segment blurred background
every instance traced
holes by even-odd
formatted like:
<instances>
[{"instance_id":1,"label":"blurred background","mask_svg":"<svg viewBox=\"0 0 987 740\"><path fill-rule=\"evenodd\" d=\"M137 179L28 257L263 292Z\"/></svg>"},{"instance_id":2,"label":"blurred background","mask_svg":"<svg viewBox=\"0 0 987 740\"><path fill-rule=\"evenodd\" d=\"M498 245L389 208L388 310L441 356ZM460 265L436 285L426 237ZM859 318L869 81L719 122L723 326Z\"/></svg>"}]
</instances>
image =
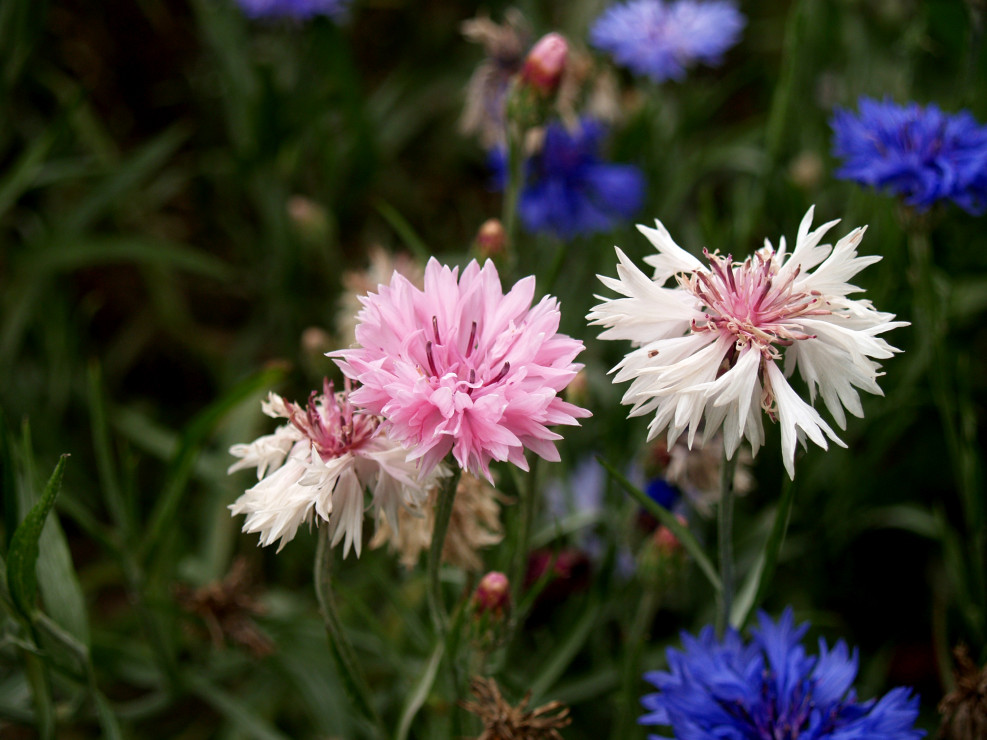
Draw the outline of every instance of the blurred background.
<instances>
[{"instance_id":1,"label":"blurred background","mask_svg":"<svg viewBox=\"0 0 987 740\"><path fill-rule=\"evenodd\" d=\"M104 2L4 0L0 4L0 406L4 430L3 549L63 452L70 454L55 514L42 539L41 597L46 613L74 639L52 649L51 701L59 739L107 736L162 738L363 737L334 672L310 582L315 539L303 532L280 554L260 549L226 508L250 483L248 475L227 476L228 447L272 430L258 407L269 388L299 402L337 370L323 354L346 344L346 296L390 275L363 276L373 251L466 264L479 226L503 210L484 146L459 130L468 81L484 52L461 35L462 23L482 12L501 23L508 2L354 0L344 18L252 20L231 0L108 0ZM744 255L784 234L791 244L804 211L815 203L817 224L840 217L833 239L867 223L860 252L884 257L856 279L877 307L914 323L906 231L896 199L834 178L829 120L835 107L855 107L860 96L929 103L987 121L984 7L973 0L788 2L739 3L748 25L720 65L659 86L614 69L618 110L606 141L607 159L640 167L647 180L645 203L635 218L612 232L569 239L521 232L518 270L561 299L564 331L587 343L584 403L595 416L564 436L562 463L542 466L543 485L575 493L592 487L598 502L579 532L554 529L547 504L535 544L579 553L586 565L562 573L508 647L498 676L505 694L567 701L575 719L564 738L595 738L636 716L644 683L622 684L622 650L644 579L660 579L657 604L639 660L644 669L663 665L665 647L713 618L712 597L687 561L655 577L648 531L633 503L594 468L597 453L620 467L647 470L656 448L645 444L646 420L630 420L606 374L628 348L599 342L584 318L601 289L595 274L615 274L614 243L639 263L652 247L632 226L659 218L682 246ZM987 383L987 242L982 219L950 206L932 212L930 236L948 365L935 365L913 324L886 337L905 352L886 363L882 397L863 397L865 419L850 419L845 449L811 450L798 461L791 526L764 608L774 615L791 603L817 634L859 646L864 698L904 683L922 694L922 726L937 727L936 704L952 683L950 648L964 642L979 665L987 658L983 546L961 491L984 498L980 468ZM429 652L420 578L383 549L338 563L337 596L386 721L393 723ZM750 468L754 486L738 503L736 536L740 568L749 568L772 521L784 480L776 428ZM0 647L0 736L35 737L31 669L8 614ZM606 4L592 0L512 3L526 18L533 39L555 29L606 66L587 44L587 29ZM930 376L946 377L954 423L968 452L965 473L956 475ZM437 689L413 732L441 738L450 701ZM715 541L714 521L695 515L690 525L708 544ZM484 569L501 566L508 556L492 548ZM505 504L505 531L516 514Z\"/></svg>"}]
</instances>

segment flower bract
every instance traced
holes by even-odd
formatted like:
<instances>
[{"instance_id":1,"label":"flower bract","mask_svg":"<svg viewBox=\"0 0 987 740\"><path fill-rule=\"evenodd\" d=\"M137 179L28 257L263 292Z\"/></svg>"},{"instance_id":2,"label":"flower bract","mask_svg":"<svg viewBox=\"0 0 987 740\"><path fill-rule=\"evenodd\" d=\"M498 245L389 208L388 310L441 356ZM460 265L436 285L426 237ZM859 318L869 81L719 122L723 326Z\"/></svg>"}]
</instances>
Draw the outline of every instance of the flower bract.
<instances>
[{"instance_id":1,"label":"flower bract","mask_svg":"<svg viewBox=\"0 0 987 740\"><path fill-rule=\"evenodd\" d=\"M597 48L610 53L618 64L660 83L668 79L680 80L684 78L688 67L698 63L717 65L726 51L736 43L746 22L734 3L723 0L675 0L671 2L660 0L632 0L609 7L595 22L590 31L590 43Z\"/></svg>"},{"instance_id":2,"label":"flower bract","mask_svg":"<svg viewBox=\"0 0 987 740\"><path fill-rule=\"evenodd\" d=\"M384 418L389 435L407 447L409 460L420 460L423 474L433 469L450 451L462 469L490 478L489 461L509 461L526 470L525 448L551 461L560 459L553 441L562 438L547 427L557 424L574 424L590 412L562 400L559 395L582 366L572 361L583 348L582 343L558 332L560 316L557 300L547 295L533 307L534 277L523 278L505 294L493 262L471 263L462 271L442 265L433 257L426 266L424 290L420 290L399 274L364 298L356 329L357 347L330 353L345 375L362 383L351 397L353 402Z\"/></svg>"},{"instance_id":3,"label":"flower bract","mask_svg":"<svg viewBox=\"0 0 987 740\"><path fill-rule=\"evenodd\" d=\"M343 540L344 558L352 547L359 558L361 549L365 490L371 490L374 513L385 518L397 528L399 509L419 506L444 469L438 467L430 478L421 479L416 465L408 462L403 447L378 431L380 419L353 406L349 399L349 382L345 392L334 393L332 383L326 383L322 394L312 393L306 408L286 401L272 392L262 408L269 417L288 419L288 423L249 444L234 445L229 452L241 459L228 468L230 473L255 466L259 482L240 496L230 508L234 515L247 514L242 531L261 533L260 544L266 546L280 539L279 550L294 537L299 526L319 518L328 523L333 546Z\"/></svg>"},{"instance_id":4,"label":"flower bract","mask_svg":"<svg viewBox=\"0 0 987 740\"><path fill-rule=\"evenodd\" d=\"M659 690L641 698L647 713L638 720L641 725L667 726L678 740L707 740L712 737L727 740L916 740L926 733L913 727L918 714L918 698L905 688L895 688L879 699L859 700L853 687L858 668L858 658L841 639L831 649L823 639L819 641L819 655L809 655L801 643L809 624L795 625L790 607L776 623L763 612L748 644L732 628L719 640L709 625L696 636L682 634L683 648L667 650L668 670L647 672L643 677ZM669 736L650 734L652 740Z\"/></svg>"},{"instance_id":5,"label":"flower bract","mask_svg":"<svg viewBox=\"0 0 987 740\"><path fill-rule=\"evenodd\" d=\"M971 214L980 214L987 210L987 126L980 125L968 111L948 115L932 104L923 107L916 103L900 106L888 100L879 101L863 97L859 102L859 113L839 109L832 119L834 155L844 160L835 175L874 188L887 190L903 198L905 203L923 212L939 201L950 200Z\"/></svg>"},{"instance_id":6,"label":"flower bract","mask_svg":"<svg viewBox=\"0 0 987 740\"><path fill-rule=\"evenodd\" d=\"M744 437L756 453L764 438L761 408L781 427L783 464L793 478L796 443L808 439L826 449L828 439L843 444L813 406L803 400L787 380L797 369L808 386L810 403L819 395L840 428L845 428L847 411L859 417L864 414L856 388L880 395L878 359L890 358L898 350L876 335L905 324L873 308L869 301L850 299L849 294L861 290L846 281L881 257L859 257L856 252L865 230L857 227L833 246L819 243L836 220L811 231L812 208L801 222L794 250L788 252L783 238L776 251L769 243L743 261L704 250L706 265L676 244L659 221L654 229L638 226L659 252L644 260L656 269L651 280L618 249L617 279L600 276L602 282L622 297L605 299L587 316L591 323L606 327L600 338L631 341L635 348L615 368L614 382L632 381L621 402L632 406L631 417L655 413L649 425L649 441L667 428L669 448L686 429L689 447L702 426L704 441L722 428L726 456L731 458Z\"/></svg>"}]
</instances>

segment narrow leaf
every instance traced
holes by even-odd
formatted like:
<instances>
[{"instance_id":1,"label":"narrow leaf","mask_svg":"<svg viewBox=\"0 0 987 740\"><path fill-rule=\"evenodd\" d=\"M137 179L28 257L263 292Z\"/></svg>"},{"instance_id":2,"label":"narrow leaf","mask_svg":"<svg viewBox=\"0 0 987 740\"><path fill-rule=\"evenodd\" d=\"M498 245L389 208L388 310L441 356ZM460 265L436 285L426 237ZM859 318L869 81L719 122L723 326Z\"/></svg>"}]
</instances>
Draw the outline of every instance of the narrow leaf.
<instances>
[{"instance_id":1,"label":"narrow leaf","mask_svg":"<svg viewBox=\"0 0 987 740\"><path fill-rule=\"evenodd\" d=\"M60 459L47 484L41 497L17 528L13 535L7 558L7 578L12 597L17 607L26 617L34 611L37 588L37 564L39 553L39 543L45 522L60 488L65 464L68 455L64 454Z\"/></svg>"},{"instance_id":2,"label":"narrow leaf","mask_svg":"<svg viewBox=\"0 0 987 740\"><path fill-rule=\"evenodd\" d=\"M406 740L413 721L415 717L427 698L434 684L439 666L444 652L444 641L440 639L436 643L432 653L416 685L409 695L402 713L395 740Z\"/></svg>"},{"instance_id":3,"label":"narrow leaf","mask_svg":"<svg viewBox=\"0 0 987 740\"><path fill-rule=\"evenodd\" d=\"M185 430L165 477L162 493L154 509L142 544L144 557L150 556L166 531L171 526L186 492L196 458L210 434L227 413L248 398L263 390L276 384L285 374L284 367L273 367L264 370L244 380L197 415Z\"/></svg>"},{"instance_id":4,"label":"narrow leaf","mask_svg":"<svg viewBox=\"0 0 987 740\"><path fill-rule=\"evenodd\" d=\"M765 591L773 576L782 545L788 528L794 497L795 486L790 479L786 479L770 533L751 573L740 592L731 610L730 625L738 629L746 625L762 599Z\"/></svg>"},{"instance_id":5,"label":"narrow leaf","mask_svg":"<svg viewBox=\"0 0 987 740\"><path fill-rule=\"evenodd\" d=\"M693 558L703 572L714 589L718 594L722 589L721 581L712 562L703 550L702 546L687 528L682 525L672 513L657 503L635 486L613 466L599 455L597 459L613 479L644 508L669 529Z\"/></svg>"}]
</instances>

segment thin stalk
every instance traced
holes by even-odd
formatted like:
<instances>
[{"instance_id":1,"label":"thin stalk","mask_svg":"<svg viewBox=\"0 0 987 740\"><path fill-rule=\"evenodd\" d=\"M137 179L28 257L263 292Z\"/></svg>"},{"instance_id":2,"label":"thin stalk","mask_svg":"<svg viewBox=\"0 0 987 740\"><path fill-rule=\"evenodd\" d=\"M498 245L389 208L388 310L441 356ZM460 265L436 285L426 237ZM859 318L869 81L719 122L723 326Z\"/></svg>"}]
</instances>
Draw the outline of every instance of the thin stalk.
<instances>
[{"instance_id":1,"label":"thin stalk","mask_svg":"<svg viewBox=\"0 0 987 740\"><path fill-rule=\"evenodd\" d=\"M611 736L620 738L632 736L636 715L640 713L638 703L639 692L635 690L635 683L641 672L641 653L644 642L658 606L658 584L648 584L640 601L624 645L624 658L621 670L621 689L619 693L619 704L615 731Z\"/></svg>"},{"instance_id":2,"label":"thin stalk","mask_svg":"<svg viewBox=\"0 0 987 740\"><path fill-rule=\"evenodd\" d=\"M976 606L982 615L987 603L987 576L984 559L987 554L987 536L984 531L984 511L978 483L978 454L975 429L965 428L959 394L956 387L956 356L947 351L944 340L949 330L945 307L946 296L940 295L935 282L936 274L928 230L913 226L907 230L910 261L909 278L914 292L916 325L920 350L926 359L931 393L940 418L954 479L958 489L967 527L967 540L970 544L970 561L973 574Z\"/></svg>"},{"instance_id":3,"label":"thin stalk","mask_svg":"<svg viewBox=\"0 0 987 740\"><path fill-rule=\"evenodd\" d=\"M314 579L315 591L326 630L330 649L345 690L351 702L355 704L363 716L372 726L377 737L384 738L388 734L370 699L370 691L356 660L354 651L346 635L337 611L331 583L332 548L329 542L328 526L319 527L319 535L314 567Z\"/></svg>"},{"instance_id":4,"label":"thin stalk","mask_svg":"<svg viewBox=\"0 0 987 740\"><path fill-rule=\"evenodd\" d=\"M530 465L530 469L525 479L526 484L521 494L521 499L518 506L519 516L517 524L517 536L511 562L511 569L509 575L512 598L512 603L518 604L527 565L531 534L537 496L537 484L538 458L534 457Z\"/></svg>"},{"instance_id":5,"label":"thin stalk","mask_svg":"<svg viewBox=\"0 0 987 740\"><path fill-rule=\"evenodd\" d=\"M721 486L718 517L718 535L721 590L720 597L720 611L718 617L718 632L722 635L729 622L734 592L734 569L732 536L734 504L734 491L733 484L737 455L727 459L725 450L721 470Z\"/></svg>"},{"instance_id":6,"label":"thin stalk","mask_svg":"<svg viewBox=\"0 0 987 740\"><path fill-rule=\"evenodd\" d=\"M506 164L507 180L505 187L502 221L505 235L503 261L506 273L512 271L517 257L516 242L518 202L523 183L523 168L524 162L523 141L523 130L519 124L509 120L506 127L507 147L506 154L507 160Z\"/></svg>"},{"instance_id":7,"label":"thin stalk","mask_svg":"<svg viewBox=\"0 0 987 740\"><path fill-rule=\"evenodd\" d=\"M444 637L448 628L448 616L442 595L440 576L442 555L446 536L453 509L456 492L461 473L461 469L454 462L452 475L444 479L435 508L435 522L429 552L427 566L427 598L434 629L438 635Z\"/></svg>"}]
</instances>

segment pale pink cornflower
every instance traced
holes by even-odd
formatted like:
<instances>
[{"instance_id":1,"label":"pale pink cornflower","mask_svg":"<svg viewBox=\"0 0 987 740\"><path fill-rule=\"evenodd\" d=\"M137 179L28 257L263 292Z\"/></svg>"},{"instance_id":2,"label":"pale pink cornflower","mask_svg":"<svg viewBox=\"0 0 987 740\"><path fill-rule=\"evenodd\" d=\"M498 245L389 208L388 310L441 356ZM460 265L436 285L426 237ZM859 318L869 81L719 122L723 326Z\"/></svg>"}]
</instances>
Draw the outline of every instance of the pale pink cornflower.
<instances>
[{"instance_id":1,"label":"pale pink cornflower","mask_svg":"<svg viewBox=\"0 0 987 740\"><path fill-rule=\"evenodd\" d=\"M354 407L348 397L352 393L348 379L345 392L335 393L331 382L325 381L322 394L313 391L305 408L271 393L261 409L270 417L287 419L289 423L251 443L232 446L230 453L241 458L227 472L256 466L259 480L229 507L234 515L247 514L242 531L260 533L260 545L268 546L280 538L279 550L294 537L299 526L318 518L328 523L332 546L342 541L344 558L352 546L358 558L361 553L365 490L370 489L375 522L385 517L392 527L397 527L399 509L419 507L439 477L448 473L442 468L436 468L433 475L422 480L415 464L407 462L405 449L379 430L380 418Z\"/></svg>"},{"instance_id":2,"label":"pale pink cornflower","mask_svg":"<svg viewBox=\"0 0 987 740\"><path fill-rule=\"evenodd\" d=\"M624 297L603 300L587 317L591 323L607 327L600 338L629 340L637 346L615 368L614 382L632 381L621 402L632 406L630 416L656 413L649 425L649 441L667 428L669 448L686 429L690 448L702 422L704 440L722 427L727 458L732 457L742 438L747 437L755 454L763 441L762 410L780 424L785 468L793 478L796 440L804 445L806 437L826 449L826 438L845 446L812 405L817 392L840 429L846 426L845 410L858 417L864 415L856 387L883 396L875 379L881 374L876 359L889 359L898 350L876 335L907 324L874 309L869 301L848 299L848 294L861 290L845 282L880 256L858 257L856 250L866 229L856 228L833 246L818 243L837 220L809 232L813 211L810 207L800 226L794 251L788 255L783 237L776 252L770 243L742 262L704 250L708 267L677 245L659 221L656 228L638 227L659 251L644 260L656 269L651 280L618 249L618 279L599 276L604 284ZM797 368L808 386L810 403L803 401L787 380ZM663 287L674 276L676 287Z\"/></svg>"},{"instance_id":3,"label":"pale pink cornflower","mask_svg":"<svg viewBox=\"0 0 987 740\"><path fill-rule=\"evenodd\" d=\"M389 434L408 448L408 460L420 460L423 474L432 470L450 451L460 467L490 479L489 461L510 461L526 471L525 448L551 461L560 459L553 441L562 438L547 427L556 424L578 424L577 419L591 415L588 411L564 401L558 396L583 365L572 362L583 347L582 343L557 332L560 316L557 300L547 296L531 307L535 284L533 276L520 280L505 296L494 263L488 260L482 267L474 260L461 273L431 259L426 267L423 291L399 274L363 299L356 329L358 347L330 353L345 375L362 383L352 394L353 403L383 417Z\"/></svg>"}]
</instances>

